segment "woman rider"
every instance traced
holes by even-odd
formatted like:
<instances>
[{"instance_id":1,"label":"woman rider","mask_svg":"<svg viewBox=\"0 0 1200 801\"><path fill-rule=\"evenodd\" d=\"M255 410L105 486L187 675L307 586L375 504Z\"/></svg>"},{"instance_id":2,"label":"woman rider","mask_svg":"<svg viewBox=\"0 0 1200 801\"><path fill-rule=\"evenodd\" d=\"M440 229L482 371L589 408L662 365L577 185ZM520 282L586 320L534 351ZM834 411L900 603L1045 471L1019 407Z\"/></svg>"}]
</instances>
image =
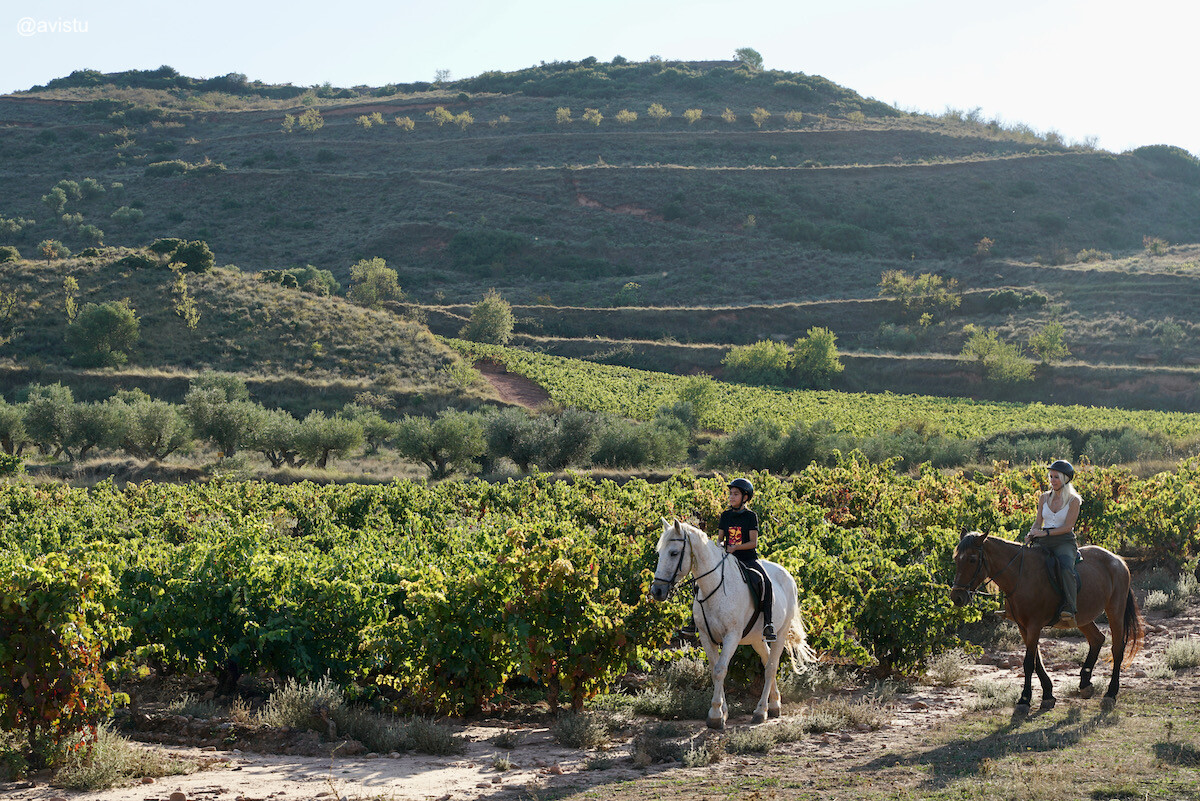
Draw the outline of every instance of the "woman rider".
<instances>
[{"instance_id":1,"label":"woman rider","mask_svg":"<svg viewBox=\"0 0 1200 801\"><path fill-rule=\"evenodd\" d=\"M1036 520L1026 537L1026 544L1037 542L1054 553L1061 567L1060 573L1064 602L1063 612L1053 626L1077 627L1075 616L1077 608L1076 562L1080 559L1074 529L1079 514L1082 498L1071 484L1075 471L1068 461L1058 460L1049 466L1048 477L1051 489L1040 496Z\"/></svg>"}]
</instances>

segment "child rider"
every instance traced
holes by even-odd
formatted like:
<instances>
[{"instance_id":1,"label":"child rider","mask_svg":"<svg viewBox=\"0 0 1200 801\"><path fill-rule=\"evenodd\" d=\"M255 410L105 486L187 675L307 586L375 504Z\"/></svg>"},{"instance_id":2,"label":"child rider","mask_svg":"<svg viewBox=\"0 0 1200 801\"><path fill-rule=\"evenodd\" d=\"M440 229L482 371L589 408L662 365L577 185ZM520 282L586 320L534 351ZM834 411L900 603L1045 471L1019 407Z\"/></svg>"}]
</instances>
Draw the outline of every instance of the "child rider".
<instances>
[{"instance_id":1,"label":"child rider","mask_svg":"<svg viewBox=\"0 0 1200 801\"><path fill-rule=\"evenodd\" d=\"M763 612L764 621L763 638L765 642L775 642L776 636L772 621L773 593L771 583L759 562L756 550L759 532L759 525L756 513L745 506L753 498L754 490L751 482L744 478L736 478L727 485L729 507L721 514L718 525L720 540L727 552L742 562L744 567L755 571L761 575L764 587Z\"/></svg>"}]
</instances>

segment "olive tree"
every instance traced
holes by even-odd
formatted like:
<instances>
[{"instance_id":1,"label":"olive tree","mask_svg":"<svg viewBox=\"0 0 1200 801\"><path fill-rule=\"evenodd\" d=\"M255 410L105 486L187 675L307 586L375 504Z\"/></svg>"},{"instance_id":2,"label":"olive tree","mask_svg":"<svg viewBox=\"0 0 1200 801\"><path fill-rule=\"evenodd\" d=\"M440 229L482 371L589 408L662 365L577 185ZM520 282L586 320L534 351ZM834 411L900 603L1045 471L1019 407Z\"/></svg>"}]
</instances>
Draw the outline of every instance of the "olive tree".
<instances>
[{"instance_id":1,"label":"olive tree","mask_svg":"<svg viewBox=\"0 0 1200 801\"><path fill-rule=\"evenodd\" d=\"M322 469L326 468L330 459L336 457L344 457L363 446L364 436L362 424L354 420L338 417L327 417L323 412L313 411L302 421L296 434L296 443L299 454L308 462Z\"/></svg>"},{"instance_id":2,"label":"olive tree","mask_svg":"<svg viewBox=\"0 0 1200 801\"><path fill-rule=\"evenodd\" d=\"M483 424L479 416L452 410L448 410L432 420L422 417L406 417L400 421L394 443L397 450L401 455L419 462L429 469L431 477L437 479L446 477L456 472L469 472L477 467L475 460L487 452Z\"/></svg>"}]
</instances>

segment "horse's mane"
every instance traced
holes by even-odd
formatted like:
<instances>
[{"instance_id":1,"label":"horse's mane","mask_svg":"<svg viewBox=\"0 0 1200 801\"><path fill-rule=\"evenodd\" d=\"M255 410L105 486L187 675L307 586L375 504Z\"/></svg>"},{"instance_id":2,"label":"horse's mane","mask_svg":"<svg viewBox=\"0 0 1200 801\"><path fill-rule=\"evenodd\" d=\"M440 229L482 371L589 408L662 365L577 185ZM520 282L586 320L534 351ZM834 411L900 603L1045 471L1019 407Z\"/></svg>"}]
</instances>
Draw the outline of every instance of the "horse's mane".
<instances>
[{"instance_id":1,"label":"horse's mane","mask_svg":"<svg viewBox=\"0 0 1200 801\"><path fill-rule=\"evenodd\" d=\"M662 533L656 547L656 551L660 551L665 547L668 540L673 533L675 525L678 524L684 536L690 538L698 536L703 540L707 540L706 534L700 529L686 522L678 520L673 521L669 521L664 518L664 525Z\"/></svg>"},{"instance_id":2,"label":"horse's mane","mask_svg":"<svg viewBox=\"0 0 1200 801\"><path fill-rule=\"evenodd\" d=\"M977 531L964 534L961 539L955 550L956 555L960 553L967 548L980 547L983 541L993 541L1013 545L1019 545L1019 542L1008 540L995 535L986 535Z\"/></svg>"}]
</instances>

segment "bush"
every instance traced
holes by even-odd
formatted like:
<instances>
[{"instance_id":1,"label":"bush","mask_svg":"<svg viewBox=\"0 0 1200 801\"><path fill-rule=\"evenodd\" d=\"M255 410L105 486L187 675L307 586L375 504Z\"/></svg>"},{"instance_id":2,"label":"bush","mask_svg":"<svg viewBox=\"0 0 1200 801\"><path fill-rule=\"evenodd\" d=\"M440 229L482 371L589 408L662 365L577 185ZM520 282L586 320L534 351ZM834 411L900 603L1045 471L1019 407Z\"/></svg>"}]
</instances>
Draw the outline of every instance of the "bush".
<instances>
[{"instance_id":1,"label":"bush","mask_svg":"<svg viewBox=\"0 0 1200 801\"><path fill-rule=\"evenodd\" d=\"M1041 437L1024 437L1013 440L997 440L984 447L984 456L991 461L1005 461L1013 465L1044 463L1071 453L1073 449L1070 440L1063 436L1052 435Z\"/></svg>"},{"instance_id":2,"label":"bush","mask_svg":"<svg viewBox=\"0 0 1200 801\"><path fill-rule=\"evenodd\" d=\"M67 329L66 340L68 345L74 352L74 361L81 366L92 367L122 365L128 360L128 351L132 349L139 339L139 321L133 310L123 301L110 301L102 304L87 303Z\"/></svg>"},{"instance_id":3,"label":"bush","mask_svg":"<svg viewBox=\"0 0 1200 801\"><path fill-rule=\"evenodd\" d=\"M398 301L403 299L404 295L398 283L398 274L396 270L388 268L384 259L377 257L367 260L361 260L351 267L351 286L348 297L355 303L371 308L378 308L386 301Z\"/></svg>"},{"instance_id":4,"label":"bush","mask_svg":"<svg viewBox=\"0 0 1200 801\"><path fill-rule=\"evenodd\" d=\"M1033 380L1033 364L1021 356L1019 346L1000 341L996 330L969 330L969 339L964 345L959 357L960 363L976 365L985 380L1000 384L1013 384Z\"/></svg>"},{"instance_id":5,"label":"bush","mask_svg":"<svg viewBox=\"0 0 1200 801\"><path fill-rule=\"evenodd\" d=\"M189 171L190 166L186 161L180 160L171 160L167 161L155 162L149 164L145 167L144 174L147 177L168 177L185 174Z\"/></svg>"},{"instance_id":6,"label":"bush","mask_svg":"<svg viewBox=\"0 0 1200 801\"><path fill-rule=\"evenodd\" d=\"M838 357L836 345L836 336L828 328L814 327L808 330L807 336L796 340L793 348L792 371L801 387L820 388L828 387L833 377L842 373L844 368Z\"/></svg>"},{"instance_id":7,"label":"bush","mask_svg":"<svg viewBox=\"0 0 1200 801\"><path fill-rule=\"evenodd\" d=\"M458 332L461 338L483 343L503 345L507 344L513 335L514 317L509 304L494 290L489 290L482 300L473 306L469 322Z\"/></svg>"},{"instance_id":8,"label":"bush","mask_svg":"<svg viewBox=\"0 0 1200 801\"><path fill-rule=\"evenodd\" d=\"M45 258L48 263L54 258L63 259L71 257L71 250L59 240L48 239L40 242L38 246L38 252L41 258Z\"/></svg>"},{"instance_id":9,"label":"bush","mask_svg":"<svg viewBox=\"0 0 1200 801\"><path fill-rule=\"evenodd\" d=\"M168 257L176 251L180 246L184 244L184 240L176 238L160 238L153 241L148 249L164 257Z\"/></svg>"},{"instance_id":10,"label":"bush","mask_svg":"<svg viewBox=\"0 0 1200 801\"><path fill-rule=\"evenodd\" d=\"M117 268L126 269L147 269L161 267L162 265L158 260L151 258L140 253L131 253L115 261L112 266Z\"/></svg>"},{"instance_id":11,"label":"bush","mask_svg":"<svg viewBox=\"0 0 1200 801\"><path fill-rule=\"evenodd\" d=\"M0 695L0 725L5 730L23 730L27 733L28 762L35 768L45 768L67 746L81 742L79 737L109 715L120 698L114 695L105 681L103 651L114 645L124 632L112 625L104 602L115 594L116 587L105 565L73 562L64 554L48 554L28 563L10 553L5 555L0 572L0 679L7 691Z\"/></svg>"},{"instance_id":12,"label":"bush","mask_svg":"<svg viewBox=\"0 0 1200 801\"><path fill-rule=\"evenodd\" d=\"M141 209L133 208L126 206L121 206L110 215L111 219L119 225L129 226L141 221L144 217L144 213Z\"/></svg>"},{"instance_id":13,"label":"bush","mask_svg":"<svg viewBox=\"0 0 1200 801\"><path fill-rule=\"evenodd\" d=\"M215 264L214 255L206 242L201 240L185 241L176 248L171 256L171 262L182 264L185 272L206 272L212 269Z\"/></svg>"},{"instance_id":14,"label":"bush","mask_svg":"<svg viewBox=\"0 0 1200 801\"><path fill-rule=\"evenodd\" d=\"M732 381L755 384L783 385L787 380L792 356L785 344L763 340L750 345L733 347L722 361L725 372L725 377Z\"/></svg>"}]
</instances>

